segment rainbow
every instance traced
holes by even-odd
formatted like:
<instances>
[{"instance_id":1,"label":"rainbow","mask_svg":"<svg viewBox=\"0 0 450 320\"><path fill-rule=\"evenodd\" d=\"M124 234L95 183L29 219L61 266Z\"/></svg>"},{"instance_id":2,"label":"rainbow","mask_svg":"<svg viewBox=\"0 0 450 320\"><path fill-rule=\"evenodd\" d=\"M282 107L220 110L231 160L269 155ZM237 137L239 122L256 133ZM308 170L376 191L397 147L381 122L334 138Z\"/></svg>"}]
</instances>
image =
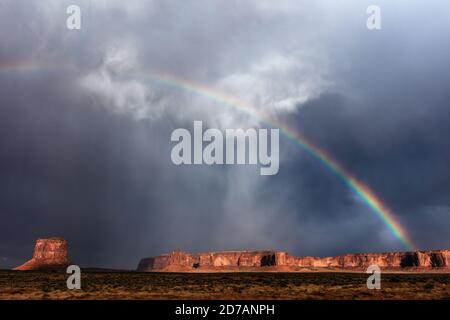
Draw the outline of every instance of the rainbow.
<instances>
[{"instance_id":1,"label":"rainbow","mask_svg":"<svg viewBox=\"0 0 450 320\"><path fill-rule=\"evenodd\" d=\"M409 251L415 250L415 246L404 227L400 224L392 212L375 194L368 186L354 176L341 165L328 153L323 149L310 141L301 133L282 123L277 119L263 111L257 110L245 102L199 83L179 78L168 74L156 72L146 72L140 74L146 79L153 82L179 89L195 94L249 115L256 118L261 122L269 126L279 128L281 133L288 139L306 151L315 159L319 162L336 176L368 206L384 224L387 228L403 245ZM11 64L0 64L0 73L17 72L23 73L39 71L45 69L56 69L55 64L49 65L41 65L34 63L15 63Z\"/></svg>"},{"instance_id":2,"label":"rainbow","mask_svg":"<svg viewBox=\"0 0 450 320\"><path fill-rule=\"evenodd\" d=\"M345 183L377 216L386 226L391 233L403 244L405 248L412 251L415 247L406 230L398 221L392 212L375 194L369 187L355 177L341 165L327 152L307 139L303 134L282 123L277 119L270 115L252 107L245 102L216 90L198 83L178 78L168 74L152 72L147 72L143 75L151 81L174 87L179 88L214 101L218 103L232 108L257 118L263 123L272 127L279 128L284 136L306 151Z\"/></svg>"},{"instance_id":3,"label":"rainbow","mask_svg":"<svg viewBox=\"0 0 450 320\"><path fill-rule=\"evenodd\" d=\"M0 63L0 73L30 73L42 71L42 70L57 69L57 66L38 64L30 62L11 62L9 63Z\"/></svg>"}]
</instances>

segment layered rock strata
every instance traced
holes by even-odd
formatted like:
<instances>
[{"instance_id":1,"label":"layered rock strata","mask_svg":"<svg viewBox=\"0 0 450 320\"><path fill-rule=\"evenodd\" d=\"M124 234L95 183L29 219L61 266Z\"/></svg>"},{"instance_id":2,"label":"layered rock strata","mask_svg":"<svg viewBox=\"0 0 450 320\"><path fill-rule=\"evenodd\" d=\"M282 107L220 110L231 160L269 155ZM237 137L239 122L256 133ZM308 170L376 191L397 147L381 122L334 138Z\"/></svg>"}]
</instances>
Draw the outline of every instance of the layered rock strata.
<instances>
[{"instance_id":1,"label":"layered rock strata","mask_svg":"<svg viewBox=\"0 0 450 320\"><path fill-rule=\"evenodd\" d=\"M436 250L434 251L421 251L405 252L348 254L334 257L297 257L281 251L235 251L209 252L193 254L181 251L174 251L168 254L142 259L138 266L137 271L188 271L202 270L245 269L272 269L278 269L287 271L302 268L324 268L347 269L365 269L371 265L377 265L381 268L390 269L421 268L450 268L450 250Z\"/></svg>"}]
</instances>

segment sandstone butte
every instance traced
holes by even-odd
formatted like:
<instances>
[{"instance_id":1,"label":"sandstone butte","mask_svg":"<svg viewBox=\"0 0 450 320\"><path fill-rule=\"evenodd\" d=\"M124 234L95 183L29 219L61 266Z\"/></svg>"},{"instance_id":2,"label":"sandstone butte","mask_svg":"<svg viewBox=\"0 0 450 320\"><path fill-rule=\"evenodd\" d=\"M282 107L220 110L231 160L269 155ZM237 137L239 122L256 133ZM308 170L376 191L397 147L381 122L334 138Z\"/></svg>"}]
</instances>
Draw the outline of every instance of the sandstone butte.
<instances>
[{"instance_id":1,"label":"sandstone butte","mask_svg":"<svg viewBox=\"0 0 450 320\"><path fill-rule=\"evenodd\" d=\"M137 271L144 272L164 272L241 271L280 271L287 272L291 271L338 270L366 270L369 265L377 265L382 269L388 270L421 271L439 270L450 271L450 250L436 250L432 251L421 251L403 252L347 254L334 257L297 257L281 251L235 251L209 252L194 254L181 251L174 251L168 254L142 259L137 267Z\"/></svg>"},{"instance_id":2,"label":"sandstone butte","mask_svg":"<svg viewBox=\"0 0 450 320\"><path fill-rule=\"evenodd\" d=\"M32 259L17 267L13 270L44 270L61 269L65 268L69 265L68 248L66 240L62 238L54 237L53 238L39 239L36 242Z\"/></svg>"}]
</instances>

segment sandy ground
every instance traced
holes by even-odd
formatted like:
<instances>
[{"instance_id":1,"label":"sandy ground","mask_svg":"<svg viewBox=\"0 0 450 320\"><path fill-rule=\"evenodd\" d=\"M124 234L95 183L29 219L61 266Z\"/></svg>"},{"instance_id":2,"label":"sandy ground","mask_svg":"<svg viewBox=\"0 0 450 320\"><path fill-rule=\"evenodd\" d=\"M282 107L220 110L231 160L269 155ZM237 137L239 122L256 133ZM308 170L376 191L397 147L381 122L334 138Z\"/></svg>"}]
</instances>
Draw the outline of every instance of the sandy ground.
<instances>
[{"instance_id":1,"label":"sandy ground","mask_svg":"<svg viewBox=\"0 0 450 320\"><path fill-rule=\"evenodd\" d=\"M368 275L360 272L303 272L299 273L267 272L253 273L249 272L201 273L151 273L83 271L81 280L82 290L68 290L66 286L67 274L59 272L42 272L0 271L0 299L450 299L450 273L419 273L391 272L381 274L381 290L368 290L366 283Z\"/></svg>"}]
</instances>

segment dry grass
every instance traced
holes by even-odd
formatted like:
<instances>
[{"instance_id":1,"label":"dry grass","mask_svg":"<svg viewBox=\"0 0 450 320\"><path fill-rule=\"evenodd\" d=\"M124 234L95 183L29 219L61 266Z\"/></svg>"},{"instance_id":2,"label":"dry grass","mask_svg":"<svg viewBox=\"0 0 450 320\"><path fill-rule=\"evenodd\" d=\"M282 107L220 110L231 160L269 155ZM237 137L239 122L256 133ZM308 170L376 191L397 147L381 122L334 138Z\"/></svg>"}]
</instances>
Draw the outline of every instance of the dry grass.
<instances>
[{"instance_id":1,"label":"dry grass","mask_svg":"<svg viewBox=\"0 0 450 320\"><path fill-rule=\"evenodd\" d=\"M363 273L325 272L287 273L157 273L115 272L82 272L82 290L66 290L66 280L68 275L64 273L0 271L0 299L450 299L450 273L421 274L382 274L382 290L368 290L366 286L367 275Z\"/></svg>"}]
</instances>

